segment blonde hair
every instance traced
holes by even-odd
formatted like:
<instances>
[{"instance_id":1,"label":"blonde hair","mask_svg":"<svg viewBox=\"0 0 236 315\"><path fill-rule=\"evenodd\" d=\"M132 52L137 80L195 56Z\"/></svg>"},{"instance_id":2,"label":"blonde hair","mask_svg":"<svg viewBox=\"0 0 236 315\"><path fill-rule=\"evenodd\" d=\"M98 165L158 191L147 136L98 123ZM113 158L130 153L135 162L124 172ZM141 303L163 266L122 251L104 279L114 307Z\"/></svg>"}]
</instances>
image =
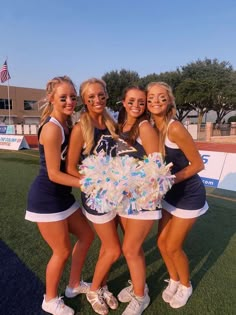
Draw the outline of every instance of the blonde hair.
<instances>
[{"instance_id":1,"label":"blonde hair","mask_svg":"<svg viewBox=\"0 0 236 315\"><path fill-rule=\"evenodd\" d=\"M172 89L167 83L159 81L161 82L152 82L148 84L146 88L147 92L148 93L153 86L160 86L164 88L167 92L170 102L167 107L166 114L163 120L163 124L160 130L156 125L156 130L158 134L159 138L159 150L165 157L165 140L168 128L168 125L171 119L175 118L176 113L176 109L175 98ZM151 114L151 118L153 119L154 114Z\"/></svg>"},{"instance_id":2,"label":"blonde hair","mask_svg":"<svg viewBox=\"0 0 236 315\"><path fill-rule=\"evenodd\" d=\"M89 154L94 144L94 126L86 106L86 103L84 107L84 108L81 112L79 120L80 122L83 137L85 144L85 148L83 152L85 154ZM95 78L91 78L81 83L80 87L79 92L82 102L85 103L84 100L84 96L89 86L93 84L100 84L104 90L104 92L107 99L108 95L105 81ZM116 124L114 120L108 113L106 109L104 109L102 116L104 124L105 124L111 135L114 139L118 139L118 135L116 133Z\"/></svg>"},{"instance_id":3,"label":"blonde hair","mask_svg":"<svg viewBox=\"0 0 236 315\"><path fill-rule=\"evenodd\" d=\"M71 84L74 89L76 94L77 94L75 86L71 79L67 76L58 76L49 81L48 82L46 86L46 102L42 105L40 109L43 109L41 116L40 125L44 125L43 124L47 118L48 117L49 117L53 110L53 105L50 100L51 100L54 95L56 90L58 86L59 85L63 83L67 83ZM67 121L68 126L71 127L72 127L72 121L71 116L68 116Z\"/></svg>"}]
</instances>

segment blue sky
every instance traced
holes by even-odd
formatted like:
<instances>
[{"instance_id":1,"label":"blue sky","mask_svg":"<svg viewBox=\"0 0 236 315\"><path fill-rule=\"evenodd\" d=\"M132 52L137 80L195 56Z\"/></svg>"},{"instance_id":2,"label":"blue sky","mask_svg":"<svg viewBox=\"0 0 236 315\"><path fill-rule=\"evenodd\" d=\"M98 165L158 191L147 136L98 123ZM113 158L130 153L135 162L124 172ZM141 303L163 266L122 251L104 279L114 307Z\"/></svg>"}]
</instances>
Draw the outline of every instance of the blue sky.
<instances>
[{"instance_id":1,"label":"blue sky","mask_svg":"<svg viewBox=\"0 0 236 315\"><path fill-rule=\"evenodd\" d=\"M57 75L69 75L78 87L82 81L92 77L100 77L107 72L124 69L138 72L141 77L153 73L157 73L174 70L198 59L211 58L216 58L220 61L229 61L236 71L236 0L221 1L217 0L171 0L167 1L151 0L29 0L9 0L1 1L0 36L0 67L8 56L8 65L11 78L8 84L15 86L37 88L45 88L47 81Z\"/></svg>"}]
</instances>

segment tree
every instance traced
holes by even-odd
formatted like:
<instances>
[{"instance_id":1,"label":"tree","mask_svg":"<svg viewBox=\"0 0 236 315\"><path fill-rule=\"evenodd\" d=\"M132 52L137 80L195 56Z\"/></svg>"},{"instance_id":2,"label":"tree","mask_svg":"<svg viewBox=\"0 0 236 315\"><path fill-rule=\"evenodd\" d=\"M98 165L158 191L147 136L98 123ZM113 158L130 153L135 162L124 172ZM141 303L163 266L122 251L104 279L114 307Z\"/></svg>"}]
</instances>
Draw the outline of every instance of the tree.
<instances>
[{"instance_id":1,"label":"tree","mask_svg":"<svg viewBox=\"0 0 236 315\"><path fill-rule=\"evenodd\" d=\"M182 109L182 119L186 117L192 110L195 110L198 114L198 123L200 124L202 120L203 116L208 110L208 109L207 105L209 101L207 95L206 84L192 79L184 79L179 85L176 90L176 99L178 104L182 105L178 106L180 109L180 113Z\"/></svg>"},{"instance_id":2,"label":"tree","mask_svg":"<svg viewBox=\"0 0 236 315\"><path fill-rule=\"evenodd\" d=\"M154 82L164 82L170 85L174 93L176 88L181 81L181 73L179 69L175 70L177 71L166 72L158 74L152 73L154 74L150 74L140 79L140 85L143 85L141 86L146 87L149 83Z\"/></svg>"},{"instance_id":3,"label":"tree","mask_svg":"<svg viewBox=\"0 0 236 315\"><path fill-rule=\"evenodd\" d=\"M145 87L151 82L155 82L160 81L159 76L158 74L154 73L141 78L139 83L141 87L142 86L143 88L147 88Z\"/></svg>"},{"instance_id":4,"label":"tree","mask_svg":"<svg viewBox=\"0 0 236 315\"><path fill-rule=\"evenodd\" d=\"M228 79L228 83L226 87L225 87L223 91L219 91L218 95L214 98L213 105L213 111L214 109L217 115L216 121L217 123L221 123L226 115L231 112L235 110L236 110L236 73L235 71L230 74L230 75Z\"/></svg>"},{"instance_id":5,"label":"tree","mask_svg":"<svg viewBox=\"0 0 236 315\"><path fill-rule=\"evenodd\" d=\"M108 72L103 75L102 78L106 83L109 96L108 103L107 101L107 106L111 108L112 110L117 111L120 109L120 103L119 103L121 100L122 92L127 86L132 85L136 85L138 84L140 79L138 73L134 71L131 71L123 69L118 72L117 70L115 71Z\"/></svg>"},{"instance_id":6,"label":"tree","mask_svg":"<svg viewBox=\"0 0 236 315\"><path fill-rule=\"evenodd\" d=\"M227 113L233 110L233 105L234 95L236 94L235 89L232 84L232 79L233 69L230 63L225 61L220 62L216 59L212 60L206 58L204 61L199 60L182 67L182 76L183 80L178 87L178 97L181 98L184 104L188 104L198 112L198 124L202 122L203 115L210 110L215 110L218 116L219 123Z\"/></svg>"}]
</instances>

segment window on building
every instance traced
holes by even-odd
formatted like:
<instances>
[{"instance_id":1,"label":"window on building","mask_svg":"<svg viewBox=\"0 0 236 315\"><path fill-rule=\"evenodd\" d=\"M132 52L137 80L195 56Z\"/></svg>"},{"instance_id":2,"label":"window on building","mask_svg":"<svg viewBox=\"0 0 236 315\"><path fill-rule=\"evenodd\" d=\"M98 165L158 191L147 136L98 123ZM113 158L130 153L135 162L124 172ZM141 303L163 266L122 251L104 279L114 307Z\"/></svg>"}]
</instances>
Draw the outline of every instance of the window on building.
<instances>
[{"instance_id":1,"label":"window on building","mask_svg":"<svg viewBox=\"0 0 236 315\"><path fill-rule=\"evenodd\" d=\"M37 102L38 101L28 100L24 100L24 110L34 110L36 109L35 105Z\"/></svg>"},{"instance_id":2,"label":"window on building","mask_svg":"<svg viewBox=\"0 0 236 315\"><path fill-rule=\"evenodd\" d=\"M8 103L8 99L0 99L0 109L9 109ZM10 98L10 109L12 109L12 101Z\"/></svg>"}]
</instances>

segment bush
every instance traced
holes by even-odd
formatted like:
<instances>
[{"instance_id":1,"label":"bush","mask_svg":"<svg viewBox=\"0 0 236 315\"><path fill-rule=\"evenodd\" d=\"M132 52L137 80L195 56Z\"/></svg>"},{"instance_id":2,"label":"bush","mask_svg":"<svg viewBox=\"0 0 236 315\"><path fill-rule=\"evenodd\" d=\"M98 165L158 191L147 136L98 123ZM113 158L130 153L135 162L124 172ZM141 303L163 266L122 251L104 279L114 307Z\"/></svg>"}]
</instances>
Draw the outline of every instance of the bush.
<instances>
[{"instance_id":1,"label":"bush","mask_svg":"<svg viewBox=\"0 0 236 315\"><path fill-rule=\"evenodd\" d=\"M232 116L228 118L228 123L235 122L236 122L236 116Z\"/></svg>"}]
</instances>

